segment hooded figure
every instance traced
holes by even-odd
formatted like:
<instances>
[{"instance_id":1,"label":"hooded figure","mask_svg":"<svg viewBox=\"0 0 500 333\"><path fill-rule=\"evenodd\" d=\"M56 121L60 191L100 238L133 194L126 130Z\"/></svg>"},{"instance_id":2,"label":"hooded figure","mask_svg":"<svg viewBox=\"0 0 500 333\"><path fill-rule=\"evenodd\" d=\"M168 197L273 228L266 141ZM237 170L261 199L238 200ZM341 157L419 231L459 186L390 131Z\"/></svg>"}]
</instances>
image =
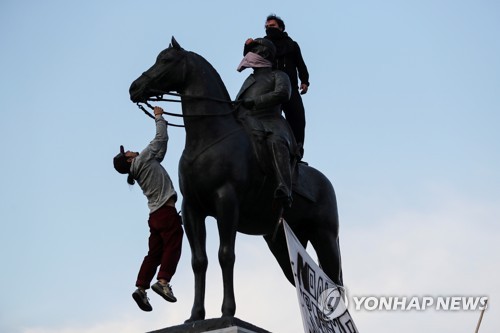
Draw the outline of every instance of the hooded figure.
<instances>
[{"instance_id":1,"label":"hooded figure","mask_svg":"<svg viewBox=\"0 0 500 333\"><path fill-rule=\"evenodd\" d=\"M244 57L237 70L241 71L247 68L253 68L253 73L244 82L237 96L237 100L242 101L241 113L245 114L257 121L252 124L252 131L265 138L272 160L272 164L277 185L274 195L276 199L280 201L284 207L289 207L292 201L291 182L291 162L295 145L295 141L288 124L281 114L281 104L285 102L290 98L291 90L290 79L284 72L272 69L272 62L276 54L276 48L272 42L263 38L256 38L245 46Z\"/></svg>"}]
</instances>

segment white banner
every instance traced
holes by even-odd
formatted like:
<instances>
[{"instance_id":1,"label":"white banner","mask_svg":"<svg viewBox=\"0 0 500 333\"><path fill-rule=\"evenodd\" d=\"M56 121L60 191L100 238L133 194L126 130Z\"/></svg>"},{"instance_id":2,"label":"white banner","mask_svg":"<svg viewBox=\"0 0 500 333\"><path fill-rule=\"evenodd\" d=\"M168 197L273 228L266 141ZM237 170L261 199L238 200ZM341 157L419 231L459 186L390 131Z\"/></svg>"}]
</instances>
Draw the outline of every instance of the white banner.
<instances>
[{"instance_id":1,"label":"white banner","mask_svg":"<svg viewBox=\"0 0 500 333\"><path fill-rule=\"evenodd\" d=\"M345 294L344 290L331 281L329 277L323 272L309 255L297 239L293 232L285 221L283 221L291 264L293 273L299 302L301 309L302 319L305 333L357 333L358 331L348 311L343 298Z\"/></svg>"}]
</instances>

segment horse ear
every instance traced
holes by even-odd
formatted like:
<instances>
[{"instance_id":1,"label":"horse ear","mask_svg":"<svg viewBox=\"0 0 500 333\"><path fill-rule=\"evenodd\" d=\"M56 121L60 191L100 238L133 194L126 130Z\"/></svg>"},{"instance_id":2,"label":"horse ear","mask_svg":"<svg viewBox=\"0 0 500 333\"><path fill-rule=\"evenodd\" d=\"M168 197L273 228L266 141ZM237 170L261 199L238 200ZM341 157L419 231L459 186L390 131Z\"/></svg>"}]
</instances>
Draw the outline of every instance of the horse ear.
<instances>
[{"instance_id":1,"label":"horse ear","mask_svg":"<svg viewBox=\"0 0 500 333\"><path fill-rule=\"evenodd\" d=\"M176 49L181 50L182 50L182 48L178 42L176 41L175 37L172 36L171 43L170 45Z\"/></svg>"}]
</instances>

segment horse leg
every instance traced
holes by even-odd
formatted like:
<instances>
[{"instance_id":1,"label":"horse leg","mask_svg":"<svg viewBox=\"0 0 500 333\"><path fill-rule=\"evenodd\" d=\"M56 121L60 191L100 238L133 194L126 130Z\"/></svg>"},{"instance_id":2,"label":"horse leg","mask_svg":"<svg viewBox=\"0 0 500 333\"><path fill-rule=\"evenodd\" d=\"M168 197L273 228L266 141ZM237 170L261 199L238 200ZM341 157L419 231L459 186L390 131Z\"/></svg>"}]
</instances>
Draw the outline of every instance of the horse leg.
<instances>
[{"instance_id":1,"label":"horse leg","mask_svg":"<svg viewBox=\"0 0 500 333\"><path fill-rule=\"evenodd\" d=\"M273 239L272 235L265 235L264 238L269 248L276 259L286 277L291 284L295 285L293 274L291 267L289 255L286 242L286 238L281 229L277 234L275 238Z\"/></svg>"},{"instance_id":2,"label":"horse leg","mask_svg":"<svg viewBox=\"0 0 500 333\"><path fill-rule=\"evenodd\" d=\"M204 303L206 283L206 273L208 264L208 260L206 252L206 234L205 217L189 207L183 201L183 220L185 232L190 245L192 256L191 263L194 275L195 283L195 295L190 318L185 322L190 322L198 320L203 320L205 317L205 312Z\"/></svg>"},{"instance_id":3,"label":"horse leg","mask_svg":"<svg viewBox=\"0 0 500 333\"><path fill-rule=\"evenodd\" d=\"M222 317L234 317L236 306L234 292L234 273L235 251L235 241L237 229L237 225L239 216L239 207L236 195L233 190L225 189L218 193L217 208L217 222L220 242L218 256L220 265L222 270L223 282L223 303L221 309L222 313Z\"/></svg>"},{"instance_id":4,"label":"horse leg","mask_svg":"<svg viewBox=\"0 0 500 333\"><path fill-rule=\"evenodd\" d=\"M318 258L320 266L327 276L329 276L335 284L343 286L341 263L341 258L338 234L338 223L336 223L337 227L329 225L328 227L319 229L314 231L311 236L311 243L314 248Z\"/></svg>"},{"instance_id":5,"label":"horse leg","mask_svg":"<svg viewBox=\"0 0 500 333\"><path fill-rule=\"evenodd\" d=\"M286 277L291 284L295 286L294 274L292 270L288 248L285 234L283 225L282 227L281 225L274 239L272 234L265 235L264 238L268 246L281 268ZM304 248L307 244L307 239L300 233L294 232L299 241Z\"/></svg>"}]
</instances>

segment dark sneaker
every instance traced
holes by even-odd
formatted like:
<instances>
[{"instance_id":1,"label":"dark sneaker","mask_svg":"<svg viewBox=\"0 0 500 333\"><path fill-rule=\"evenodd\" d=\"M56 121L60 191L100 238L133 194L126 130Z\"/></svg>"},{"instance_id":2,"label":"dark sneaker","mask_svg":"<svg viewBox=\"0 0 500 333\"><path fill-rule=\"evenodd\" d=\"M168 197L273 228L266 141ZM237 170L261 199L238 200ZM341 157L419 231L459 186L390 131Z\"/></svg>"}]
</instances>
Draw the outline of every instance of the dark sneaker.
<instances>
[{"instance_id":1,"label":"dark sneaker","mask_svg":"<svg viewBox=\"0 0 500 333\"><path fill-rule=\"evenodd\" d=\"M152 311L152 307L149 302L146 291L139 289L137 289L137 290L133 292L132 296L141 310L148 312Z\"/></svg>"},{"instance_id":2,"label":"dark sneaker","mask_svg":"<svg viewBox=\"0 0 500 333\"><path fill-rule=\"evenodd\" d=\"M176 302L177 300L173 293L171 286L169 284L165 284L167 285L161 284L159 281L153 285L151 287L153 291L154 291L161 296L166 300L170 302Z\"/></svg>"}]
</instances>

